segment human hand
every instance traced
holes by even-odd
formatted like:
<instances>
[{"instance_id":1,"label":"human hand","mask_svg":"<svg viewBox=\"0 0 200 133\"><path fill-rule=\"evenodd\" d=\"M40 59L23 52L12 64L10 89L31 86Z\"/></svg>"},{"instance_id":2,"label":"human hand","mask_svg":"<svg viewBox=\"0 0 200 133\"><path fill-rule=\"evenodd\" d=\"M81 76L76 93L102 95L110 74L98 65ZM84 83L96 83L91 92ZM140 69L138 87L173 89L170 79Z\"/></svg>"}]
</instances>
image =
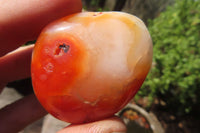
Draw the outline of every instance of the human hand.
<instances>
[{"instance_id":1,"label":"human hand","mask_svg":"<svg viewBox=\"0 0 200 133\"><path fill-rule=\"evenodd\" d=\"M1 46L0 51L0 93L5 85L9 82L29 77L30 75L30 66L31 56L32 50L34 46L32 45L20 48L14 51L12 51L17 48L21 45L30 40L35 40L44 26L50 22L56 19L67 15L73 13L81 11L81 0L60 0L56 1L46 0L41 1L29 0L30 1L24 0L19 1L15 0L6 0L0 1L1 8L0 9L0 42ZM43 116L47 113L41 106L36 99L34 95L29 95L12 104L7 106L0 110L0 133L10 133L17 132L21 130L29 124ZM72 125L60 131L59 133L78 132L93 132L91 133L100 132L106 133L109 132L124 131L125 127L121 121L116 118L111 118L109 119L100 121L86 124L78 125ZM14 52L9 53L10 51Z\"/></svg>"},{"instance_id":2,"label":"human hand","mask_svg":"<svg viewBox=\"0 0 200 133\"><path fill-rule=\"evenodd\" d=\"M77 125L71 125L65 128L58 132L56 133L124 133L126 132L126 128L125 126L120 119L116 117L111 117L113 118L108 118L108 119L95 122L83 124Z\"/></svg>"}]
</instances>

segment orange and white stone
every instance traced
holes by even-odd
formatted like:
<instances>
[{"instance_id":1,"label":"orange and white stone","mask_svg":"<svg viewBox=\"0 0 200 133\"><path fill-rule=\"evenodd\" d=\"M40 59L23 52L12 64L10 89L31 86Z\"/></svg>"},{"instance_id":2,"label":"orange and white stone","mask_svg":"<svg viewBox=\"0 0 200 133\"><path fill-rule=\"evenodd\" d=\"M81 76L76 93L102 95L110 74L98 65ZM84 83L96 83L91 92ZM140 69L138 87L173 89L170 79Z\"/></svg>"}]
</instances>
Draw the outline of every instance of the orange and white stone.
<instances>
[{"instance_id":1,"label":"orange and white stone","mask_svg":"<svg viewBox=\"0 0 200 133\"><path fill-rule=\"evenodd\" d=\"M52 114L56 117L62 120L74 123L79 123L87 121L92 121L104 118L112 115L125 106L136 93L142 84L151 66L152 58L152 41L149 33L143 22L138 18L130 14L119 12L83 12L65 17L50 24L43 30L36 44L32 61L32 76L35 93L42 105ZM61 49L64 43L66 47ZM75 120L74 116L80 117Z\"/></svg>"}]
</instances>

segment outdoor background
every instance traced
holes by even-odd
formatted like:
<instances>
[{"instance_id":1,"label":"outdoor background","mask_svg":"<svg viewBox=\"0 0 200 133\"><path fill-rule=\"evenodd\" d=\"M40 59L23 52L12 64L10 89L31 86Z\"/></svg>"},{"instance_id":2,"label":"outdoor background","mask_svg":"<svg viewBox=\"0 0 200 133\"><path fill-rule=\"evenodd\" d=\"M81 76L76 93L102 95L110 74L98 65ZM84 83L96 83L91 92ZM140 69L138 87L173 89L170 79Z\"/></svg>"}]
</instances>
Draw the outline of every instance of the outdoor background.
<instances>
[{"instance_id":1,"label":"outdoor background","mask_svg":"<svg viewBox=\"0 0 200 133\"><path fill-rule=\"evenodd\" d=\"M151 70L138 94L134 98L134 102L147 110L155 113L166 132L167 133L196 133L200 131L199 122L200 124L200 114L199 116L200 108L200 0L83 0L85 10L94 11L122 11L130 13L137 16L143 20L147 26L151 35L153 41L154 51L153 61Z\"/></svg>"},{"instance_id":2,"label":"outdoor background","mask_svg":"<svg viewBox=\"0 0 200 133\"><path fill-rule=\"evenodd\" d=\"M148 112L153 112L156 116L164 129L166 133L199 133L200 129L199 123L200 123L200 79L200 0L83 0L83 6L85 11L121 11L130 13L137 16L143 20L147 26L151 35L153 42L153 49L154 51L152 67L143 85L140 90L131 102L138 105L143 108ZM8 84L7 87L15 87L19 93L23 95L26 95L30 93L32 88L30 79L25 79L23 82L19 81L13 82ZM24 133L35 133L41 131L42 121L41 119L37 125L38 130L36 132L36 125ZM0 103L4 97L1 95ZM12 93L11 98L15 97Z\"/></svg>"}]
</instances>

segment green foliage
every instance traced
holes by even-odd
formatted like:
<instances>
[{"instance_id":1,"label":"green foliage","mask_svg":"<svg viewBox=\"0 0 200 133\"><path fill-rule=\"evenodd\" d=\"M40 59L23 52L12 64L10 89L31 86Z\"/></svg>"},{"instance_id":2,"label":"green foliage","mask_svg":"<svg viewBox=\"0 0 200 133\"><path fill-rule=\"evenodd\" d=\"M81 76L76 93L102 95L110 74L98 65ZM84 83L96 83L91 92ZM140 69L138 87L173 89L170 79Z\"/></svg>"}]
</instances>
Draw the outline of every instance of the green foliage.
<instances>
[{"instance_id":1,"label":"green foliage","mask_svg":"<svg viewBox=\"0 0 200 133\"><path fill-rule=\"evenodd\" d=\"M91 0L90 5L93 6L98 6L98 4L100 0Z\"/></svg>"},{"instance_id":2,"label":"green foliage","mask_svg":"<svg viewBox=\"0 0 200 133\"><path fill-rule=\"evenodd\" d=\"M109 8L105 7L105 2L103 5L99 4L103 1L101 0L90 0L88 4L84 5L83 6L84 10L93 11L101 12L102 11L109 11Z\"/></svg>"},{"instance_id":3,"label":"green foliage","mask_svg":"<svg viewBox=\"0 0 200 133\"><path fill-rule=\"evenodd\" d=\"M200 52L200 0L176 0L175 4L167 8L165 12L161 13L157 18L149 22L149 30L153 40L154 48L153 66L148 76L142 87L136 96L148 96L151 100L155 97L159 97L167 103L168 108L175 109L175 113L180 114L184 114L191 113L196 105L200 104Z\"/></svg>"}]
</instances>

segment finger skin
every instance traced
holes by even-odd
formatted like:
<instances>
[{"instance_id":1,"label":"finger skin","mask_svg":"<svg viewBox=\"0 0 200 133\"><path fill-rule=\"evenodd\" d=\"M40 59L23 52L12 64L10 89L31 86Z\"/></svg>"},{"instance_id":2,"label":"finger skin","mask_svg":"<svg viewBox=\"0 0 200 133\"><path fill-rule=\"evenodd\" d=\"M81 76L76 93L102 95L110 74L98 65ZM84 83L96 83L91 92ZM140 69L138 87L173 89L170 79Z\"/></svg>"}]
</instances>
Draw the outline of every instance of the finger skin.
<instances>
[{"instance_id":1,"label":"finger skin","mask_svg":"<svg viewBox=\"0 0 200 133\"><path fill-rule=\"evenodd\" d=\"M0 3L0 71L1 75L0 80L0 93L1 89L7 82L23 78L30 76L30 62L31 58L32 46L23 50L13 52L6 55L5 54L17 48L26 42L31 40L35 40L44 26L50 22L61 17L77 12L81 12L81 0L59 0L55 1L49 0L19 0L1 0ZM36 99L34 95L30 95L0 110L0 133L12 133L17 132L21 130L29 124L45 115L47 113L42 107Z\"/></svg>"},{"instance_id":2,"label":"finger skin","mask_svg":"<svg viewBox=\"0 0 200 133\"><path fill-rule=\"evenodd\" d=\"M73 133L71 132L76 133L115 133L113 132L120 133L125 133L126 131L126 127L124 123L118 118L116 117L112 117L114 118L109 118L105 120L98 121L91 123L82 124L78 125L71 125L63 129L56 133Z\"/></svg>"},{"instance_id":3,"label":"finger skin","mask_svg":"<svg viewBox=\"0 0 200 133\"><path fill-rule=\"evenodd\" d=\"M24 0L19 1L15 0L1 0L0 3L0 61L0 74L1 72L0 80L0 92L6 83L12 81L20 79L30 77L30 65L32 48L22 49L24 50L12 52L12 54L6 55L5 54L15 49L25 42L27 41L36 39L42 28L51 21L55 19L59 18L72 13L81 11L81 0L60 0L56 1L46 0L41 1L29 0L30 1Z\"/></svg>"},{"instance_id":4,"label":"finger skin","mask_svg":"<svg viewBox=\"0 0 200 133\"><path fill-rule=\"evenodd\" d=\"M1 82L0 85L0 95L2 91L6 84L6 83Z\"/></svg>"},{"instance_id":5,"label":"finger skin","mask_svg":"<svg viewBox=\"0 0 200 133\"><path fill-rule=\"evenodd\" d=\"M28 46L22 47L2 57L0 57L0 74L1 72L0 81L2 83L7 83L16 80L22 79L30 76L30 67L32 51L34 46L32 45Z\"/></svg>"},{"instance_id":6,"label":"finger skin","mask_svg":"<svg viewBox=\"0 0 200 133\"><path fill-rule=\"evenodd\" d=\"M18 132L31 123L48 113L42 108L42 107L39 103L34 95L33 94L28 96L27 96L24 98L19 100L12 104L8 105L2 109L0 111L0 133L14 133Z\"/></svg>"},{"instance_id":7,"label":"finger skin","mask_svg":"<svg viewBox=\"0 0 200 133\"><path fill-rule=\"evenodd\" d=\"M25 43L26 41L35 40L39 34L41 30L45 25L54 20L76 12L80 12L82 8L81 1L82 0L54 0L56 1L48 0L19 0L1 0L0 3L0 37L1 35L0 42L1 47L0 52L0 56L1 56Z\"/></svg>"}]
</instances>

